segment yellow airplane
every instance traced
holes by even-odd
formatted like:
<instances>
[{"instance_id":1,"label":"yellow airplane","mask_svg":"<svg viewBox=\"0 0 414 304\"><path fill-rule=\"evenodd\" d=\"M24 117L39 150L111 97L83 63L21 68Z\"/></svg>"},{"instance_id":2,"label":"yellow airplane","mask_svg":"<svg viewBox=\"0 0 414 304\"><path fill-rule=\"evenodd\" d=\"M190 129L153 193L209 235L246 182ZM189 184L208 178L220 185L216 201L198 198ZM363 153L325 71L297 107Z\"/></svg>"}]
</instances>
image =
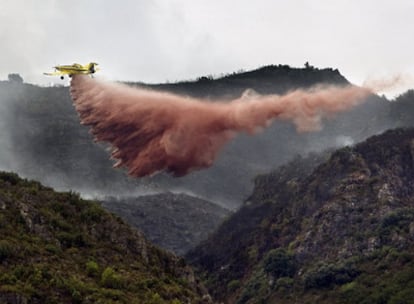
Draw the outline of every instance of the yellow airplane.
<instances>
[{"instance_id":1,"label":"yellow airplane","mask_svg":"<svg viewBox=\"0 0 414 304\"><path fill-rule=\"evenodd\" d=\"M62 80L64 79L64 75L68 75L70 77L75 74L94 74L98 69L96 66L99 64L92 62L91 63L84 65L80 65L82 64L75 63L71 65L59 65L54 67L55 71L56 72L48 73L44 73L45 75L52 76L59 76L59 74Z\"/></svg>"}]
</instances>

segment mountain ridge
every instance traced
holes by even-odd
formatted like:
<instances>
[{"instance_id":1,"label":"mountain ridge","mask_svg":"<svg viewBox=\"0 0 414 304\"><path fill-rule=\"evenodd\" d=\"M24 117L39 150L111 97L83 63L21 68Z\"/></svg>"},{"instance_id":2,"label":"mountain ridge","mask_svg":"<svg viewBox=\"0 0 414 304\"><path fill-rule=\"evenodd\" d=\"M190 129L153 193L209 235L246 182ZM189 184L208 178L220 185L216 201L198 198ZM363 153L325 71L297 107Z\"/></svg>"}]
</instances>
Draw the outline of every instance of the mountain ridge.
<instances>
[{"instance_id":1,"label":"mountain ridge","mask_svg":"<svg viewBox=\"0 0 414 304\"><path fill-rule=\"evenodd\" d=\"M247 90L253 90L259 94L265 95L270 94L284 94L291 90L302 88L309 88L317 84L321 83L333 85L350 85L349 81L336 69L328 68L316 68L311 66L304 68L296 68L281 64L264 66L248 71L240 71L216 77L210 76L202 76L197 78L197 80L179 81L172 83L163 83L155 84L135 83L138 85L154 89L161 90L198 97L210 99L218 98L221 99L231 99L239 97Z\"/></svg>"},{"instance_id":2,"label":"mountain ridge","mask_svg":"<svg viewBox=\"0 0 414 304\"><path fill-rule=\"evenodd\" d=\"M332 153L327 161L299 160L267 175L257 178L254 192L247 204L221 225L215 234L187 255L193 266L197 267L213 295L227 303L294 303L299 299L304 303L380 303L376 300L379 296L391 303L409 303L408 299L414 292L414 276L408 274L414 269L414 256L411 252L414 246L414 129L396 129L371 138L352 147L346 147ZM309 161L316 165L309 174ZM369 285L372 280L378 285Z\"/></svg>"}]
</instances>

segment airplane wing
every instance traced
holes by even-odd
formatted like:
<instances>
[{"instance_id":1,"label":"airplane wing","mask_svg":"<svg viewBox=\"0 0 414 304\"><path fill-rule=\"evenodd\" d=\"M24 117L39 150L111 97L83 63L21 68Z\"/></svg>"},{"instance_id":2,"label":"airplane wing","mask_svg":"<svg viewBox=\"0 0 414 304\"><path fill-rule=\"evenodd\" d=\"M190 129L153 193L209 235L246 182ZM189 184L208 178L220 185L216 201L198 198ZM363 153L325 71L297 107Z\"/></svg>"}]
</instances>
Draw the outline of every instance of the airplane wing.
<instances>
[{"instance_id":1,"label":"airplane wing","mask_svg":"<svg viewBox=\"0 0 414 304\"><path fill-rule=\"evenodd\" d=\"M45 75L52 76L64 75L64 73L60 72L56 72L48 73L44 72L46 73L42 73Z\"/></svg>"},{"instance_id":2,"label":"airplane wing","mask_svg":"<svg viewBox=\"0 0 414 304\"><path fill-rule=\"evenodd\" d=\"M85 67L79 64L75 64L77 63L71 65L67 65L55 66L54 68L62 72L80 72L87 71L89 70Z\"/></svg>"}]
</instances>

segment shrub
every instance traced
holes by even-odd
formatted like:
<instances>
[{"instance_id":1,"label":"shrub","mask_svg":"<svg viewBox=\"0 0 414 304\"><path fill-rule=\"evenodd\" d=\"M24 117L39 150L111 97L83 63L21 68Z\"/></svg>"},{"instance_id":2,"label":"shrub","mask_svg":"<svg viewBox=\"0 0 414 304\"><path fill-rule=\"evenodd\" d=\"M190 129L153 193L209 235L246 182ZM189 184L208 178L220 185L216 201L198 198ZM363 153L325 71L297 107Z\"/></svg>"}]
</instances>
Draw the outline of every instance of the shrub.
<instances>
[{"instance_id":1,"label":"shrub","mask_svg":"<svg viewBox=\"0 0 414 304\"><path fill-rule=\"evenodd\" d=\"M69 232L61 231L56 234L57 239L58 239L62 246L66 248L75 247L84 247L88 245L87 242L86 237L82 233L76 232L73 233Z\"/></svg>"},{"instance_id":2,"label":"shrub","mask_svg":"<svg viewBox=\"0 0 414 304\"><path fill-rule=\"evenodd\" d=\"M398 209L393 212L389 213L386 217L385 216L381 223L382 233L388 232L393 229L398 228L402 229L400 228L408 227L409 223L414 219L414 211L410 208L406 208L402 209Z\"/></svg>"},{"instance_id":3,"label":"shrub","mask_svg":"<svg viewBox=\"0 0 414 304\"><path fill-rule=\"evenodd\" d=\"M0 240L0 263L13 255L13 246L9 241L5 240Z\"/></svg>"},{"instance_id":4,"label":"shrub","mask_svg":"<svg viewBox=\"0 0 414 304\"><path fill-rule=\"evenodd\" d=\"M71 298L71 302L75 304L83 302L84 294L87 293L87 287L85 283L81 280L75 276L71 276L70 278L66 279L63 280L64 288L66 289L69 294Z\"/></svg>"},{"instance_id":5,"label":"shrub","mask_svg":"<svg viewBox=\"0 0 414 304\"><path fill-rule=\"evenodd\" d=\"M17 279L15 275L14 274L4 273L1 275L0 276L0 285L15 285L15 284L17 281Z\"/></svg>"},{"instance_id":6,"label":"shrub","mask_svg":"<svg viewBox=\"0 0 414 304\"><path fill-rule=\"evenodd\" d=\"M392 304L408 304L413 303L414 295L414 288L407 288L409 289L405 289L399 292L394 296L390 299L389 303Z\"/></svg>"},{"instance_id":7,"label":"shrub","mask_svg":"<svg viewBox=\"0 0 414 304\"><path fill-rule=\"evenodd\" d=\"M340 265L330 264L319 264L314 268L308 271L304 277L305 283L305 288L321 288L330 287L335 284L344 284L352 281L359 273L352 264L347 264Z\"/></svg>"},{"instance_id":8,"label":"shrub","mask_svg":"<svg viewBox=\"0 0 414 304\"><path fill-rule=\"evenodd\" d=\"M242 289L240 290L240 294L239 298L236 303L239 304L243 304L247 303L252 299L258 299L262 296L267 293L268 289L268 280L266 275L262 269L258 269L258 271L254 272L249 281L243 285Z\"/></svg>"},{"instance_id":9,"label":"shrub","mask_svg":"<svg viewBox=\"0 0 414 304\"><path fill-rule=\"evenodd\" d=\"M0 229L3 228L7 227L8 223L8 222L4 214L0 214Z\"/></svg>"},{"instance_id":10,"label":"shrub","mask_svg":"<svg viewBox=\"0 0 414 304\"><path fill-rule=\"evenodd\" d=\"M109 267L106 267L101 276L101 285L108 288L115 288L113 289L121 288L123 284L122 285L122 281L120 275L116 274L116 273L113 268Z\"/></svg>"},{"instance_id":11,"label":"shrub","mask_svg":"<svg viewBox=\"0 0 414 304\"><path fill-rule=\"evenodd\" d=\"M149 301L148 301L145 303L152 304L161 304L165 303L161 297L158 293L154 293L151 297Z\"/></svg>"},{"instance_id":12,"label":"shrub","mask_svg":"<svg viewBox=\"0 0 414 304\"><path fill-rule=\"evenodd\" d=\"M93 223L100 222L105 212L99 204L95 203L91 203L81 214L81 220L84 222L89 223Z\"/></svg>"},{"instance_id":13,"label":"shrub","mask_svg":"<svg viewBox=\"0 0 414 304\"><path fill-rule=\"evenodd\" d=\"M284 290L292 288L294 284L294 279L292 278L286 277L282 277L277 280L275 285L276 289L282 289Z\"/></svg>"},{"instance_id":14,"label":"shrub","mask_svg":"<svg viewBox=\"0 0 414 304\"><path fill-rule=\"evenodd\" d=\"M294 255L287 253L285 249L279 248L268 252L264 260L264 269L267 273L272 275L276 278L283 277L293 277L296 271L297 266L296 261Z\"/></svg>"},{"instance_id":15,"label":"shrub","mask_svg":"<svg viewBox=\"0 0 414 304\"><path fill-rule=\"evenodd\" d=\"M88 276L93 277L94 277L98 276L99 272L99 268L98 264L94 261L90 261L86 263L86 269Z\"/></svg>"},{"instance_id":16,"label":"shrub","mask_svg":"<svg viewBox=\"0 0 414 304\"><path fill-rule=\"evenodd\" d=\"M230 281L227 285L227 289L231 292L235 291L236 290L240 287L240 281L238 280L234 280Z\"/></svg>"},{"instance_id":17,"label":"shrub","mask_svg":"<svg viewBox=\"0 0 414 304\"><path fill-rule=\"evenodd\" d=\"M6 182L8 182L12 185L17 185L19 183L20 179L18 175L14 173L2 172L0 172L0 179L1 179Z\"/></svg>"},{"instance_id":18,"label":"shrub","mask_svg":"<svg viewBox=\"0 0 414 304\"><path fill-rule=\"evenodd\" d=\"M60 248L53 244L46 244L45 247L46 251L47 251L52 254L58 254L62 251L61 250Z\"/></svg>"}]
</instances>

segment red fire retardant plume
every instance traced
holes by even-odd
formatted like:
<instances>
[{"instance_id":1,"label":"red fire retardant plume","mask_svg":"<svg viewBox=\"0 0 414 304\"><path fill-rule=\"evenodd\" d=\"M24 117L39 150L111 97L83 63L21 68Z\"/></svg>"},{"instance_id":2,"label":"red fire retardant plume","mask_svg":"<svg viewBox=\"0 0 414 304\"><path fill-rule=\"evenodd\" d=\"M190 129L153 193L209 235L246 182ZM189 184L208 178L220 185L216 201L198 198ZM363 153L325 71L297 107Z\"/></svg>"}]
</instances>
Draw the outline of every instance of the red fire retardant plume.
<instances>
[{"instance_id":1,"label":"red fire retardant plume","mask_svg":"<svg viewBox=\"0 0 414 304\"><path fill-rule=\"evenodd\" d=\"M71 84L71 95L82 123L91 127L91 132L97 141L104 141L113 145L112 157L117 160L115 167L126 167L131 176L141 177L161 171L167 171L176 176L182 176L193 170L209 167L214 161L221 147L239 132L246 132L252 134L271 123L274 118L292 121L300 132L318 130L321 126L321 119L349 109L363 101L372 91L368 89L354 86L336 87L320 87L307 90L298 90L282 95L268 95L264 96L248 94L229 102L219 101L207 101L113 83L102 82L84 75L74 75Z\"/></svg>"}]
</instances>

